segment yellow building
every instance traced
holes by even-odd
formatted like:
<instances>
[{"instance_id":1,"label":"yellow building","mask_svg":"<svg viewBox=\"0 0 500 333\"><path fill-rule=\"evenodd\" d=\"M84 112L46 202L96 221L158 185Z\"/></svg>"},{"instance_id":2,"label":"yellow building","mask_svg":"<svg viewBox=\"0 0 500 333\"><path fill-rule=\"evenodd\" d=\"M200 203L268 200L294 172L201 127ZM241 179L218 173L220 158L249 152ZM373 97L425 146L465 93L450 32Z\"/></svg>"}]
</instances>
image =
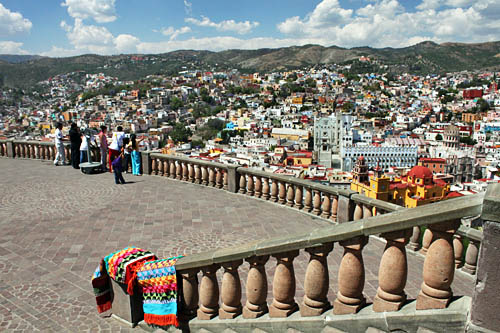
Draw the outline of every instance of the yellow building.
<instances>
[{"instance_id":1,"label":"yellow building","mask_svg":"<svg viewBox=\"0 0 500 333\"><path fill-rule=\"evenodd\" d=\"M400 178L392 181L379 170L375 170L373 177L368 175L368 168L362 155L358 160L353 173L353 179L351 185L351 190L355 191L365 196L397 204L409 208L415 207L445 199L449 191L449 186L443 181L439 179L434 180L432 172L427 167L421 166L416 166L411 169L406 176Z\"/></svg>"}]
</instances>

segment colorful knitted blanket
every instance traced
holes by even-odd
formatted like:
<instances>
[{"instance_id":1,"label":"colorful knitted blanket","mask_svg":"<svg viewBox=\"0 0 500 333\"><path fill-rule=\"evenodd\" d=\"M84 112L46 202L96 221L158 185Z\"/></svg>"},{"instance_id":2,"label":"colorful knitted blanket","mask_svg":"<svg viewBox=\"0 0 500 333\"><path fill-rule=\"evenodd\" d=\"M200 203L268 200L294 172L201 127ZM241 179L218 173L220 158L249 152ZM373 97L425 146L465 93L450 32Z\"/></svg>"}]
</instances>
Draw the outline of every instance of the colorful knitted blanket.
<instances>
[{"instance_id":1,"label":"colorful knitted blanket","mask_svg":"<svg viewBox=\"0 0 500 333\"><path fill-rule=\"evenodd\" d=\"M145 323L161 326L173 325L178 326L177 313L177 279L175 267L176 260L183 256L169 258L145 262L143 266L137 270L137 278L138 284L142 287L144 300L143 303L144 317Z\"/></svg>"},{"instance_id":2,"label":"colorful knitted blanket","mask_svg":"<svg viewBox=\"0 0 500 333\"><path fill-rule=\"evenodd\" d=\"M102 259L100 263L96 269L92 278L92 283L95 293L98 312L101 313L111 309L111 284L109 278L111 278L117 282L126 284L128 293L132 296L135 280L136 282L136 271L142 266L144 262L158 259L153 253L139 248L132 247L128 247L124 249L110 254Z\"/></svg>"}]
</instances>

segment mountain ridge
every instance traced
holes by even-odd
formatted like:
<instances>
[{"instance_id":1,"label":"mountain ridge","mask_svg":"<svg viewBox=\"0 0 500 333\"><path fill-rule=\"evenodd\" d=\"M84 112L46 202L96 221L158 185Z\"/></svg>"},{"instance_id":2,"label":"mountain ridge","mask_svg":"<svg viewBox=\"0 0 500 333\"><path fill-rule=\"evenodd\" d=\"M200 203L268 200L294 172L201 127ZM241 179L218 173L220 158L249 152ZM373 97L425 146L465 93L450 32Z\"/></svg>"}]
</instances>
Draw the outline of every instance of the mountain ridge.
<instances>
[{"instance_id":1,"label":"mountain ridge","mask_svg":"<svg viewBox=\"0 0 500 333\"><path fill-rule=\"evenodd\" d=\"M366 46L362 47L344 48L334 45L326 47L312 44L277 48L266 48L249 50L231 49L216 52L203 50L178 50L166 53L152 54L124 54L108 56L93 54L85 54L76 56L56 58L27 55L20 56L10 55L0 55L0 74L3 85L14 87L27 87L55 75L81 70L91 73L103 72L123 80L136 80L150 74L172 74L184 68L208 69L212 68L225 69L236 68L244 72L261 71L278 71L318 65L339 64L355 61L364 56L388 66L391 72L407 72L421 74L450 72L466 70L500 69L500 41L480 43L460 43L450 42L438 44L431 41L424 41L417 44L401 48L374 48ZM375 66L365 65L356 67L361 71L377 70ZM157 60L137 60L137 58L153 58Z\"/></svg>"}]
</instances>

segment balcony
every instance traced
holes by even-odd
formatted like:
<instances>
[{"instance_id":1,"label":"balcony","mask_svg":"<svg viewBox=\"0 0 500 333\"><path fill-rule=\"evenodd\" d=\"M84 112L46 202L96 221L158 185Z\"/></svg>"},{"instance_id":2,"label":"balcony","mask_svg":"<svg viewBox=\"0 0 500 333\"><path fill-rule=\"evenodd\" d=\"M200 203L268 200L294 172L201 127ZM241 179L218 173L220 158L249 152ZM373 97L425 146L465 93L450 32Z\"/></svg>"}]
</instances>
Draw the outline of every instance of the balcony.
<instances>
[{"instance_id":1,"label":"balcony","mask_svg":"<svg viewBox=\"0 0 500 333\"><path fill-rule=\"evenodd\" d=\"M487 322L487 307L474 315L481 302L481 291L475 291L479 249L487 251L481 240L488 235L460 224L461 218L494 212L494 193L489 193L483 210L484 195L454 199L410 210L353 193L293 178L193 159L152 153L143 154L144 169L148 176L136 177L125 175L128 185L115 185L111 174L85 175L69 167L54 167L51 162L54 153L52 145L33 141L0 141L1 201L0 265L2 282L0 327L7 330L36 328L48 331L114 329L125 328L123 321L98 318L89 278L101 257L117 249L132 245L151 250L160 257L185 254L177 266L182 282L183 326L192 331L246 331L258 328L263 331L330 331L363 332L369 329L414 331L426 329L432 331L460 331ZM483 276L488 267L479 266L479 289L498 293L498 272ZM495 215L489 214L485 219L494 221ZM133 330L146 328L141 324Z\"/></svg>"}]
</instances>

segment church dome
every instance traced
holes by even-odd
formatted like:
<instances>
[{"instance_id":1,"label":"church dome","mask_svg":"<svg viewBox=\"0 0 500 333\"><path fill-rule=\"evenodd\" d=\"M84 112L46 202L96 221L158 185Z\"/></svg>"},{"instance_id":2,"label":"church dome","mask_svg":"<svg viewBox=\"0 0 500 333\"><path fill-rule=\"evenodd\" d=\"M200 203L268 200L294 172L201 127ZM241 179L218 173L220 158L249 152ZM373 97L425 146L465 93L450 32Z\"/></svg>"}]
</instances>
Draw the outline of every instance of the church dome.
<instances>
[{"instance_id":1,"label":"church dome","mask_svg":"<svg viewBox=\"0 0 500 333\"><path fill-rule=\"evenodd\" d=\"M420 179L433 178L433 175L430 169L424 166L414 166L409 172L407 176L410 177L412 177L412 179L418 178Z\"/></svg>"}]
</instances>

